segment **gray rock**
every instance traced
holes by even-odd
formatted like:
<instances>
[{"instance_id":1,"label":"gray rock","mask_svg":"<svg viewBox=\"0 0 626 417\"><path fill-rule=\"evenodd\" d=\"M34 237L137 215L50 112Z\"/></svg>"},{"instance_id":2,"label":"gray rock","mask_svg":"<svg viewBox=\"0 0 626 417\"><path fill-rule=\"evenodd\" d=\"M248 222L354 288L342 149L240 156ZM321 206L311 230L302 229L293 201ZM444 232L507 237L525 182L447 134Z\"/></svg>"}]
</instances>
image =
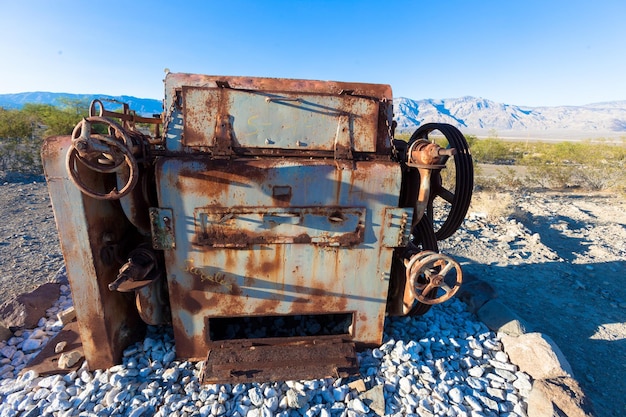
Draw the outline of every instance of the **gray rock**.
<instances>
[{"instance_id":1,"label":"gray rock","mask_svg":"<svg viewBox=\"0 0 626 417\"><path fill-rule=\"evenodd\" d=\"M573 377L573 372L571 366L561 351L552 339L547 336L540 333L528 333L516 337L503 335L501 339L505 351L509 356L510 360L518 366L520 370L528 374L534 379L541 379L561 377Z\"/></svg>"},{"instance_id":2,"label":"gray rock","mask_svg":"<svg viewBox=\"0 0 626 417\"><path fill-rule=\"evenodd\" d=\"M466 304L469 311L475 313L485 304L489 301L497 297L497 294L494 288L486 282L479 279L472 278L470 281L463 284L457 293L457 297Z\"/></svg>"},{"instance_id":3,"label":"gray rock","mask_svg":"<svg viewBox=\"0 0 626 417\"><path fill-rule=\"evenodd\" d=\"M375 413L380 416L385 416L385 401L384 394L383 385L376 385L369 390L361 394L359 397L368 408Z\"/></svg>"},{"instance_id":4,"label":"gray rock","mask_svg":"<svg viewBox=\"0 0 626 417\"><path fill-rule=\"evenodd\" d=\"M457 404L461 404L463 400L463 392L457 387L453 387L448 393L449 396L451 400Z\"/></svg>"},{"instance_id":5,"label":"gray rock","mask_svg":"<svg viewBox=\"0 0 626 417\"><path fill-rule=\"evenodd\" d=\"M31 338L24 340L23 345L22 343L22 348L24 352L31 352L36 350L40 348L41 346L41 340L37 339L29 339Z\"/></svg>"},{"instance_id":6,"label":"gray rock","mask_svg":"<svg viewBox=\"0 0 626 417\"><path fill-rule=\"evenodd\" d=\"M263 395L261 391L258 387L254 387L248 390L248 398L249 396L251 402L254 406L259 407L263 404L264 400Z\"/></svg>"},{"instance_id":7,"label":"gray rock","mask_svg":"<svg viewBox=\"0 0 626 417\"><path fill-rule=\"evenodd\" d=\"M298 409L306 405L308 401L308 396L299 394L296 390L289 389L286 394L287 399L289 407Z\"/></svg>"},{"instance_id":8,"label":"gray rock","mask_svg":"<svg viewBox=\"0 0 626 417\"><path fill-rule=\"evenodd\" d=\"M569 377L560 377L558 378L535 380L528 401L528 408L527 413L528 417L558 417L562 416L575 417L594 417L595 413L591 404L584 394L576 381Z\"/></svg>"},{"instance_id":9,"label":"gray rock","mask_svg":"<svg viewBox=\"0 0 626 417\"><path fill-rule=\"evenodd\" d=\"M490 300L483 305L477 312L478 318L491 330L508 335L515 336L526 333L529 327L520 317L507 307L498 301L496 300Z\"/></svg>"},{"instance_id":10,"label":"gray rock","mask_svg":"<svg viewBox=\"0 0 626 417\"><path fill-rule=\"evenodd\" d=\"M58 367L61 369L68 369L75 365L78 361L82 359L83 357L79 351L73 350L75 351L65 352L60 355L58 362Z\"/></svg>"},{"instance_id":11,"label":"gray rock","mask_svg":"<svg viewBox=\"0 0 626 417\"><path fill-rule=\"evenodd\" d=\"M19 329L27 328L32 329L36 327L40 319L46 315L46 310L53 306L59 297L61 284L55 283L46 283L29 293L25 293L21 294L14 299L3 303L0 307L0 324L14 332Z\"/></svg>"},{"instance_id":12,"label":"gray rock","mask_svg":"<svg viewBox=\"0 0 626 417\"><path fill-rule=\"evenodd\" d=\"M14 335L13 334L7 327L0 323L0 342L6 341L7 340Z\"/></svg>"},{"instance_id":13,"label":"gray rock","mask_svg":"<svg viewBox=\"0 0 626 417\"><path fill-rule=\"evenodd\" d=\"M356 398L351 401L351 403L350 407L355 411L361 414L369 413L370 409L367 405L363 403L360 398Z\"/></svg>"},{"instance_id":14,"label":"gray rock","mask_svg":"<svg viewBox=\"0 0 626 417\"><path fill-rule=\"evenodd\" d=\"M482 367L478 366L474 366L468 370L468 374L473 377L479 378L484 374L484 370Z\"/></svg>"}]
</instances>

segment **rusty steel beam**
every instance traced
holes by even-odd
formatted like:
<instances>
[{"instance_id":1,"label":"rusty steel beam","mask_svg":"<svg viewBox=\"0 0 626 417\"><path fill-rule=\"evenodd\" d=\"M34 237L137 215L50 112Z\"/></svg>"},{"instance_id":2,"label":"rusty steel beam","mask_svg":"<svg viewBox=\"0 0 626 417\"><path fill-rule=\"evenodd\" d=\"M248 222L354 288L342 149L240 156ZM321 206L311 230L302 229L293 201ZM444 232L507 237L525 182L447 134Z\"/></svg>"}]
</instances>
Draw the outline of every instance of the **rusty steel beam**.
<instances>
[{"instance_id":1,"label":"rusty steel beam","mask_svg":"<svg viewBox=\"0 0 626 417\"><path fill-rule=\"evenodd\" d=\"M104 255L123 243L133 242L133 229L116 202L94 199L82 193L69 179L65 163L67 154L72 142L70 136L47 138L42 149L43 164L64 258L78 322L78 327L86 359L90 369L104 369L119 363L124 349L142 336L145 326L140 319L134 304L134 297L109 290L107 285L114 281L121 264L112 257ZM93 171L81 169L80 174L86 181L98 183L105 179Z\"/></svg>"}]
</instances>

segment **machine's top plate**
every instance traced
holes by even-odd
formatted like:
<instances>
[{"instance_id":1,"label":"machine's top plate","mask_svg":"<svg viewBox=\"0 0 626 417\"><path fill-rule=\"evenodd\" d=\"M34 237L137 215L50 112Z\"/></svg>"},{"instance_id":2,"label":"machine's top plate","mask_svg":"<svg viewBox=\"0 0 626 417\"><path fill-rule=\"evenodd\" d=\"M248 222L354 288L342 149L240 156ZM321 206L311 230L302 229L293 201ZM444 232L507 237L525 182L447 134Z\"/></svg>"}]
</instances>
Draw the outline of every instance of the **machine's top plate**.
<instances>
[{"instance_id":1,"label":"machine's top plate","mask_svg":"<svg viewBox=\"0 0 626 417\"><path fill-rule=\"evenodd\" d=\"M248 150L262 149L279 155L283 151L328 152L340 159L351 159L351 152L376 152L379 140L380 118L390 118L391 89L388 85L266 78L222 77L170 73L165 79L167 119L166 132L169 150L197 149L210 151L217 155L230 153L233 149ZM388 104L384 111L380 112L380 102Z\"/></svg>"}]
</instances>

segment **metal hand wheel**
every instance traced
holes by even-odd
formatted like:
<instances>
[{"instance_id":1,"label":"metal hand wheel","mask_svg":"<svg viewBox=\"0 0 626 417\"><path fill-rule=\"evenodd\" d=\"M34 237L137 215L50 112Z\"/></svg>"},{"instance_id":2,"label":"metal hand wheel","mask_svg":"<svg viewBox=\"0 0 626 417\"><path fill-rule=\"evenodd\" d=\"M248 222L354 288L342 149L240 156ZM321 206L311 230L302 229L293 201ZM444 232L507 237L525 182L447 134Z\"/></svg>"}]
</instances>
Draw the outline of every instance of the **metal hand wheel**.
<instances>
[{"instance_id":1,"label":"metal hand wheel","mask_svg":"<svg viewBox=\"0 0 626 417\"><path fill-rule=\"evenodd\" d=\"M462 271L460 265L449 256L431 251L423 251L412 256L411 259L406 261L407 288L411 297L421 303L429 305L438 304L448 300L457 292L462 283ZM438 288L444 289L444 294L437 296ZM447 275L453 271L455 272L446 281Z\"/></svg>"},{"instance_id":2,"label":"metal hand wheel","mask_svg":"<svg viewBox=\"0 0 626 417\"><path fill-rule=\"evenodd\" d=\"M411 285L407 280L406 266L405 262L415 255L427 250L430 254L438 252L437 240L434 233L432 225L428 217L424 216L412 229L412 240L406 248L399 248L395 250L391 270L391 280L389 292L388 309L392 315L400 315L419 316L424 314L430 310L432 305L418 302L412 294ZM425 297L431 299L436 297L437 293L437 289L435 288L428 293L424 293Z\"/></svg>"},{"instance_id":3,"label":"metal hand wheel","mask_svg":"<svg viewBox=\"0 0 626 417\"><path fill-rule=\"evenodd\" d=\"M72 182L85 194L96 199L105 200L117 200L128 194L136 186L139 176L139 171L136 159L131 150L132 142L122 127L112 120L98 116L90 116L77 124L72 133L72 145L67 154L66 161L66 168ZM114 173L124 177L124 167L128 168L126 184L118 191L117 186L108 192L100 192L92 189L82 179L79 172L79 163L93 171L101 173ZM105 135L92 133L92 124L103 124L108 127L109 135Z\"/></svg>"}]
</instances>

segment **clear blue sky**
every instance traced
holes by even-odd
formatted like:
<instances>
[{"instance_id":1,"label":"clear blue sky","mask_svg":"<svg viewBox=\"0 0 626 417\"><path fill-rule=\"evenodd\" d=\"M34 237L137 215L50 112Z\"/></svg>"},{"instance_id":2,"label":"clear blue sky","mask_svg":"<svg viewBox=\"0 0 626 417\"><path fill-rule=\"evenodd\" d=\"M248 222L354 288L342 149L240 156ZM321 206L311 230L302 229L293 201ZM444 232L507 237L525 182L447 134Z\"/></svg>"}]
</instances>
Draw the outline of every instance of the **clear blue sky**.
<instances>
[{"instance_id":1,"label":"clear blue sky","mask_svg":"<svg viewBox=\"0 0 626 417\"><path fill-rule=\"evenodd\" d=\"M165 67L175 72L317 79L391 84L395 97L424 98L452 98L470 95L505 103L530 106L575 105L626 99L626 1L534 0L465 1L461 0L385 1L246 1L242 0L200 1L154 1L0 0L0 94L39 91L125 95L161 99L163 95L162 81Z\"/></svg>"}]
</instances>

